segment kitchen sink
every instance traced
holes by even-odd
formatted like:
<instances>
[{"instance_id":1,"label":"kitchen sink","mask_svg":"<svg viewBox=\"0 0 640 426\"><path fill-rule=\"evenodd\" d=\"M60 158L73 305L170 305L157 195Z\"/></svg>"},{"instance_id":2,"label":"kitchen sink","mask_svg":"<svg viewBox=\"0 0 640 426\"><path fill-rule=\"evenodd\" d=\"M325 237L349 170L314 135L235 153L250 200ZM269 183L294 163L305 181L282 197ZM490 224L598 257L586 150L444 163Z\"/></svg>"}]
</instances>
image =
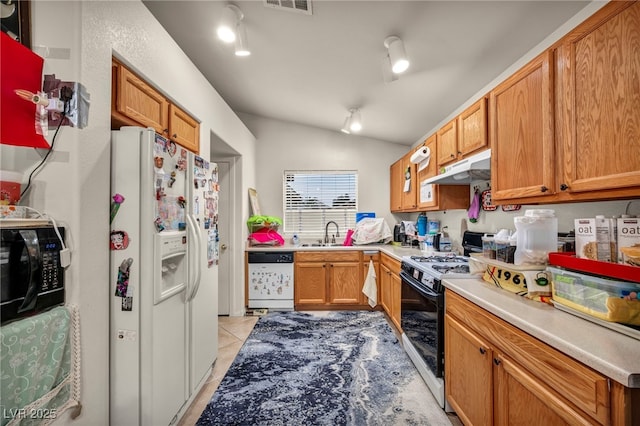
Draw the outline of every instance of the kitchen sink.
<instances>
[{"instance_id":1,"label":"kitchen sink","mask_svg":"<svg viewBox=\"0 0 640 426\"><path fill-rule=\"evenodd\" d=\"M334 243L304 243L299 245L301 246L299 247L330 247L337 246L340 244Z\"/></svg>"}]
</instances>

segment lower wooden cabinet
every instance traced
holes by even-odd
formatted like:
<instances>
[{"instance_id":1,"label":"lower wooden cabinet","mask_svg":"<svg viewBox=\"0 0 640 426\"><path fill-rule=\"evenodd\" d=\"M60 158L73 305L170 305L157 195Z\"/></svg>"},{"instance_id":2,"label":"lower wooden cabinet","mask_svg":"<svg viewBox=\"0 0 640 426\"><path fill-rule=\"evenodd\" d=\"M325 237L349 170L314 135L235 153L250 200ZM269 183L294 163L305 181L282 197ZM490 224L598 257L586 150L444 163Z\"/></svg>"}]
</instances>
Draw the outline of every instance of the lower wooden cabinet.
<instances>
[{"instance_id":1,"label":"lower wooden cabinet","mask_svg":"<svg viewBox=\"0 0 640 426\"><path fill-rule=\"evenodd\" d=\"M400 317L401 299L401 282L399 274L400 272L400 262L383 253L381 257L380 273L379 286L380 304L398 330L401 331Z\"/></svg>"},{"instance_id":2,"label":"lower wooden cabinet","mask_svg":"<svg viewBox=\"0 0 640 426\"><path fill-rule=\"evenodd\" d=\"M505 322L453 292L446 290L445 338L445 390L447 399L465 425L502 425L527 424L543 425L588 424L632 424L632 420L612 421L630 401L620 403L620 407L611 407L617 401L610 395L609 386L621 393L622 386Z\"/></svg>"},{"instance_id":3,"label":"lower wooden cabinet","mask_svg":"<svg viewBox=\"0 0 640 426\"><path fill-rule=\"evenodd\" d=\"M353 251L301 251L295 253L294 292L294 305L296 310L315 309L335 309L357 307L361 307L367 303L362 292L363 285L361 251Z\"/></svg>"}]
</instances>

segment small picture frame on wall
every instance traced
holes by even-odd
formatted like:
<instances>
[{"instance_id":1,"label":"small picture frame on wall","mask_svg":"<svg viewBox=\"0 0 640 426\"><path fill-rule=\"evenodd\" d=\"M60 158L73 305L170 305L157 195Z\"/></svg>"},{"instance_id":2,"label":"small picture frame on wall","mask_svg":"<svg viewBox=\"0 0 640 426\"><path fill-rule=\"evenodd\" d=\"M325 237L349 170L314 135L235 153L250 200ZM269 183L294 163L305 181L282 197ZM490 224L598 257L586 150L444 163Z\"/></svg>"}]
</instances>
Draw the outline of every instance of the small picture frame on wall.
<instances>
[{"instance_id":1,"label":"small picture frame on wall","mask_svg":"<svg viewBox=\"0 0 640 426\"><path fill-rule=\"evenodd\" d=\"M249 195L251 208L253 215L261 215L260 208L258 200L258 196L257 191L253 188L249 188Z\"/></svg>"},{"instance_id":2,"label":"small picture frame on wall","mask_svg":"<svg viewBox=\"0 0 640 426\"><path fill-rule=\"evenodd\" d=\"M31 31L30 26L31 0L0 0L0 20L2 32L6 33L10 37L31 49Z\"/></svg>"}]
</instances>

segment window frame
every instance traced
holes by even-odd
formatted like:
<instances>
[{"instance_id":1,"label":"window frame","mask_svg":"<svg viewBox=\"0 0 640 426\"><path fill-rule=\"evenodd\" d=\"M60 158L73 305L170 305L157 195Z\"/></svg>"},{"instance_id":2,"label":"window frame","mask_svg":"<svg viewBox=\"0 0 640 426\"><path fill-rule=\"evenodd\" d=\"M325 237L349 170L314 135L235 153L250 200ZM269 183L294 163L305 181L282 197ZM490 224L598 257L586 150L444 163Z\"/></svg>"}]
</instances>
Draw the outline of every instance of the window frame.
<instances>
[{"instance_id":1,"label":"window frame","mask_svg":"<svg viewBox=\"0 0 640 426\"><path fill-rule=\"evenodd\" d=\"M326 224L330 221L338 222L339 235L344 236L348 229L353 229L355 225L355 217L358 210L358 170L284 170L282 178L283 202L283 234L296 234L300 237L311 237L324 236ZM320 197L315 198L310 195L316 195L298 188L294 189L289 183L289 177L300 177L302 180L305 176L319 181L331 175L344 175L346 180L353 180L344 184L339 191L333 193L328 189L320 189ZM349 198L349 207L328 207L292 208L291 191L301 195L305 200L324 199L331 198L333 204L340 197L343 189L348 189L345 193ZM335 227L331 226L329 236L334 235L331 231L335 232ZM306 218L301 218L300 215L306 215ZM295 215L299 216L294 220Z\"/></svg>"}]
</instances>

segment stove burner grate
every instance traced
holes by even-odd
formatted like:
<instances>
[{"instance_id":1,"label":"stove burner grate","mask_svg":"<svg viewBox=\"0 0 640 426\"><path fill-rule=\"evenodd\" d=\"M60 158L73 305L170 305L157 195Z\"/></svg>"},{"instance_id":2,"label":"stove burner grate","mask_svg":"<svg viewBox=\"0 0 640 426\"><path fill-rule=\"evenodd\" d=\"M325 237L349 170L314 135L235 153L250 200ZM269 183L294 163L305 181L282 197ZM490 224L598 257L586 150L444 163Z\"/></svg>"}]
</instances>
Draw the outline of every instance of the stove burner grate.
<instances>
[{"instance_id":1,"label":"stove burner grate","mask_svg":"<svg viewBox=\"0 0 640 426\"><path fill-rule=\"evenodd\" d=\"M420 256L411 256L411 259L417 262L424 263L468 263L468 259L456 255L453 253L450 255L442 255Z\"/></svg>"},{"instance_id":2,"label":"stove burner grate","mask_svg":"<svg viewBox=\"0 0 640 426\"><path fill-rule=\"evenodd\" d=\"M447 265L433 265L432 268L436 271L443 274L454 273L470 274L470 269L468 265L453 265L455 266Z\"/></svg>"}]
</instances>

